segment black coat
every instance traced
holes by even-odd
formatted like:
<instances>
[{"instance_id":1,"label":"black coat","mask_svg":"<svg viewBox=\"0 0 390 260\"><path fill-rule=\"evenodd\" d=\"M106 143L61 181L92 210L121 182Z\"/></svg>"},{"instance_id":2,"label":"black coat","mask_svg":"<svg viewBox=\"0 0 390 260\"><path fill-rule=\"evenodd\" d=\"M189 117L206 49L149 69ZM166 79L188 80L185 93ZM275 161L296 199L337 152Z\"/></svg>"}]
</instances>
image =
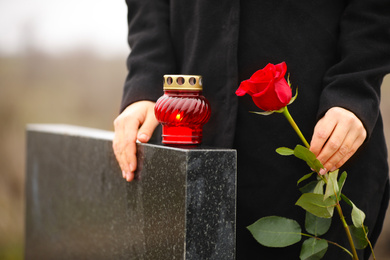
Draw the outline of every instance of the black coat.
<instances>
[{"instance_id":1,"label":"black coat","mask_svg":"<svg viewBox=\"0 0 390 260\"><path fill-rule=\"evenodd\" d=\"M295 158L281 157L274 152L275 148L282 146L293 147L300 142L282 115L273 115L265 118L247 112L257 110L249 97L236 97L235 92L240 82L268 63L286 61L293 86L299 86L299 98L288 108L306 137L310 140L315 124L329 108L337 106L350 110L361 119L368 133L366 141L356 154L343 168L349 173L344 193L367 214L366 223L370 230L371 239L374 243L380 232L388 201L388 176L387 155L379 106L380 100L380 87L384 75L390 71L390 0L301 0L262 1L255 8L249 5L257 1L230 1L204 0L191 1L175 0L127 0L129 11L129 42L132 50L128 60L129 73L125 85L121 109L138 100L157 100L162 94L162 75L167 74L194 74L203 76L204 88L203 94L211 102L212 116L204 128L204 145L218 147L231 147L238 150L238 184L237 255L239 259L257 259L258 253L267 259L278 259L277 254L299 255L299 247L292 247L282 250L265 249L256 243L245 228L260 217L270 215L279 215L297 219L302 222L304 211L294 205L299 196L295 182L309 171L304 163ZM348 259L348 255L329 248L328 259ZM340 240L339 232L335 231L328 236Z\"/></svg>"}]
</instances>

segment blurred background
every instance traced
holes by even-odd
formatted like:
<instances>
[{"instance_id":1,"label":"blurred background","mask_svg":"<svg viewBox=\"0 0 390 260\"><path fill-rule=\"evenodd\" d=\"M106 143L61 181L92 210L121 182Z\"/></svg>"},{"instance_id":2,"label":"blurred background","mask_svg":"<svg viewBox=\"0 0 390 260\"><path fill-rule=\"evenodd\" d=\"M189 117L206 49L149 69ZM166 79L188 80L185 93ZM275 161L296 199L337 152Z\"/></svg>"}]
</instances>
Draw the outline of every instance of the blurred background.
<instances>
[{"instance_id":1,"label":"blurred background","mask_svg":"<svg viewBox=\"0 0 390 260\"><path fill-rule=\"evenodd\" d=\"M124 0L0 0L0 259L23 259L24 233L24 197L25 163L25 129L27 123L63 123L112 130L112 122L118 113L123 84L126 74L125 62L129 51L127 43L127 8Z\"/></svg>"},{"instance_id":2,"label":"blurred background","mask_svg":"<svg viewBox=\"0 0 390 260\"><path fill-rule=\"evenodd\" d=\"M127 8L124 1L102 0L0 0L0 259L23 259L24 233L24 191L25 169L25 128L27 123L53 123L70 124L109 130L113 130L112 123L118 112L123 83L126 75L125 61L129 51L127 44L127 24L126 20ZM376 251L378 259L390 259L390 216L387 216L384 230L377 245ZM384 80L382 108L385 122L387 140L390 140L390 76Z\"/></svg>"}]
</instances>

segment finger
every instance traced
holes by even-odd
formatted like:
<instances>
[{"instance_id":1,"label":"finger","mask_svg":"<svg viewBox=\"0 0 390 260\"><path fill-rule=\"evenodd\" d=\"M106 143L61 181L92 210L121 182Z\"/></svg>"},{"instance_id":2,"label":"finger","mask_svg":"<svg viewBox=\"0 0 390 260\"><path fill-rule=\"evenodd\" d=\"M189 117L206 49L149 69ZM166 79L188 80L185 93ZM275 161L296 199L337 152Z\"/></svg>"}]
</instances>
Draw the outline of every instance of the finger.
<instances>
[{"instance_id":1,"label":"finger","mask_svg":"<svg viewBox=\"0 0 390 260\"><path fill-rule=\"evenodd\" d=\"M318 121L318 122L315 127L312 139L310 146L310 150L316 155L316 157L320 154L325 144L331 135L337 123L333 120L329 120L325 117Z\"/></svg>"},{"instance_id":2,"label":"finger","mask_svg":"<svg viewBox=\"0 0 390 260\"><path fill-rule=\"evenodd\" d=\"M326 169L333 171L337 169L335 165L346 157L350 157L354 144L356 140L356 135L349 132L345 132L342 127L338 127L328 142L325 146L318 158L323 164Z\"/></svg>"},{"instance_id":3,"label":"finger","mask_svg":"<svg viewBox=\"0 0 390 260\"><path fill-rule=\"evenodd\" d=\"M345 156L341 156L340 160L334 159L332 158L328 161L331 161L331 165L334 161L335 162L333 166L329 166L332 171L337 169L339 168L352 157L363 143L366 137L366 134L365 129L362 130L364 130L363 132L358 130L358 128L352 128L356 131L355 132L351 134L351 141L354 135L355 137L355 138L348 152L346 152Z\"/></svg>"},{"instance_id":4,"label":"finger","mask_svg":"<svg viewBox=\"0 0 390 260\"><path fill-rule=\"evenodd\" d=\"M140 142L148 142L152 135L154 131L158 124L158 122L156 118L155 119L154 111L155 110L151 109L149 110L144 123L140 128L138 131L138 133L137 137Z\"/></svg>"},{"instance_id":5,"label":"finger","mask_svg":"<svg viewBox=\"0 0 390 260\"><path fill-rule=\"evenodd\" d=\"M338 169L346 162L351 158L356 151L358 147L357 145L357 148L353 148L339 161L335 164L333 165L335 166L329 166L331 170L332 171L336 171L334 170Z\"/></svg>"},{"instance_id":6,"label":"finger","mask_svg":"<svg viewBox=\"0 0 390 260\"><path fill-rule=\"evenodd\" d=\"M122 171L122 175L125 179L125 175L129 170L124 153L124 145L122 141L124 138L124 125L121 118L118 117L114 122L115 134L113 141L113 147L114 153L121 169Z\"/></svg>"},{"instance_id":7,"label":"finger","mask_svg":"<svg viewBox=\"0 0 390 260\"><path fill-rule=\"evenodd\" d=\"M126 121L126 123L124 127L124 132L125 134L122 141L124 145L124 149L123 153L124 163L125 163L127 167L126 176L126 180L128 181L132 181L134 177L134 173L137 167L137 163L136 150L137 152L136 142L139 124L139 121L133 118L131 119Z\"/></svg>"},{"instance_id":8,"label":"finger","mask_svg":"<svg viewBox=\"0 0 390 260\"><path fill-rule=\"evenodd\" d=\"M131 182L133 180L135 176L135 172L134 171L132 172L128 172L125 176L125 178L127 182Z\"/></svg>"},{"instance_id":9,"label":"finger","mask_svg":"<svg viewBox=\"0 0 390 260\"><path fill-rule=\"evenodd\" d=\"M136 145L135 145L137 130L138 130L139 122L135 119L125 113L123 113L114 121L115 135L113 142L113 146L115 155L120 166L122 170L122 176L130 182L134 177L134 172L136 168L136 160L135 155L131 155L136 153Z\"/></svg>"},{"instance_id":10,"label":"finger","mask_svg":"<svg viewBox=\"0 0 390 260\"><path fill-rule=\"evenodd\" d=\"M348 136L349 128L350 127L346 128L344 124L341 123L336 125L331 135L325 144L323 148L317 158L324 166L328 171L330 168L330 164L329 160L334 156L334 160L338 161L344 156L348 153L354 141L354 137Z\"/></svg>"}]
</instances>

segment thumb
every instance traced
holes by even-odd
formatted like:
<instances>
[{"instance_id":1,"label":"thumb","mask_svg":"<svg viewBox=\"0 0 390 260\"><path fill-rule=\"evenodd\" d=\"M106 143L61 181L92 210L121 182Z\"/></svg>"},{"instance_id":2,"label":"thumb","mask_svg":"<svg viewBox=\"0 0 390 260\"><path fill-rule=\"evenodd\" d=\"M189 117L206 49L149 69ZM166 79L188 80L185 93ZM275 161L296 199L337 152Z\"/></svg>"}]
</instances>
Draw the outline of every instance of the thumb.
<instances>
[{"instance_id":1,"label":"thumb","mask_svg":"<svg viewBox=\"0 0 390 260\"><path fill-rule=\"evenodd\" d=\"M137 138L140 142L148 142L152 135L155 129L158 125L159 123L155 117L154 112L153 110L152 112L148 112L144 122L140 128L139 127Z\"/></svg>"}]
</instances>

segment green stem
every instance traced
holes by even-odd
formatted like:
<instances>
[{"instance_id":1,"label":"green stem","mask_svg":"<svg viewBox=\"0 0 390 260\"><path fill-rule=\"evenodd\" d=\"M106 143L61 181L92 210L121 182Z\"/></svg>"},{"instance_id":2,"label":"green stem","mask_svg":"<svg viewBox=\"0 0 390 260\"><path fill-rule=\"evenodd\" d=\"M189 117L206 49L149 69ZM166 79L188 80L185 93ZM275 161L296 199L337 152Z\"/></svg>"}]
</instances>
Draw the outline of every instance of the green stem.
<instances>
[{"instance_id":1,"label":"green stem","mask_svg":"<svg viewBox=\"0 0 390 260\"><path fill-rule=\"evenodd\" d=\"M339 203L337 203L336 208L340 217L341 220L346 233L348 238L349 244L350 244L353 256L353 260L359 260L357 254L355 246L349 228L347 224L344 216L342 212L341 207Z\"/></svg>"},{"instance_id":2,"label":"green stem","mask_svg":"<svg viewBox=\"0 0 390 260\"><path fill-rule=\"evenodd\" d=\"M299 128L291 116L287 108L287 107L288 106L284 107L282 114L283 112L283 114L291 125L302 141L306 147L306 148L310 149L310 145L309 144L306 140Z\"/></svg>"},{"instance_id":3,"label":"green stem","mask_svg":"<svg viewBox=\"0 0 390 260\"><path fill-rule=\"evenodd\" d=\"M369 244L373 259L376 260L376 256L375 255L374 250L370 241L367 235L367 232L363 224L363 228L365 235L365 237L368 243Z\"/></svg>"},{"instance_id":4,"label":"green stem","mask_svg":"<svg viewBox=\"0 0 390 260\"><path fill-rule=\"evenodd\" d=\"M282 109L283 116L284 115L299 137L302 141L306 147L306 148L310 149L310 145L309 144L302 133L292 117L289 112L287 106ZM322 175L318 175L327 185L327 179Z\"/></svg>"}]
</instances>

